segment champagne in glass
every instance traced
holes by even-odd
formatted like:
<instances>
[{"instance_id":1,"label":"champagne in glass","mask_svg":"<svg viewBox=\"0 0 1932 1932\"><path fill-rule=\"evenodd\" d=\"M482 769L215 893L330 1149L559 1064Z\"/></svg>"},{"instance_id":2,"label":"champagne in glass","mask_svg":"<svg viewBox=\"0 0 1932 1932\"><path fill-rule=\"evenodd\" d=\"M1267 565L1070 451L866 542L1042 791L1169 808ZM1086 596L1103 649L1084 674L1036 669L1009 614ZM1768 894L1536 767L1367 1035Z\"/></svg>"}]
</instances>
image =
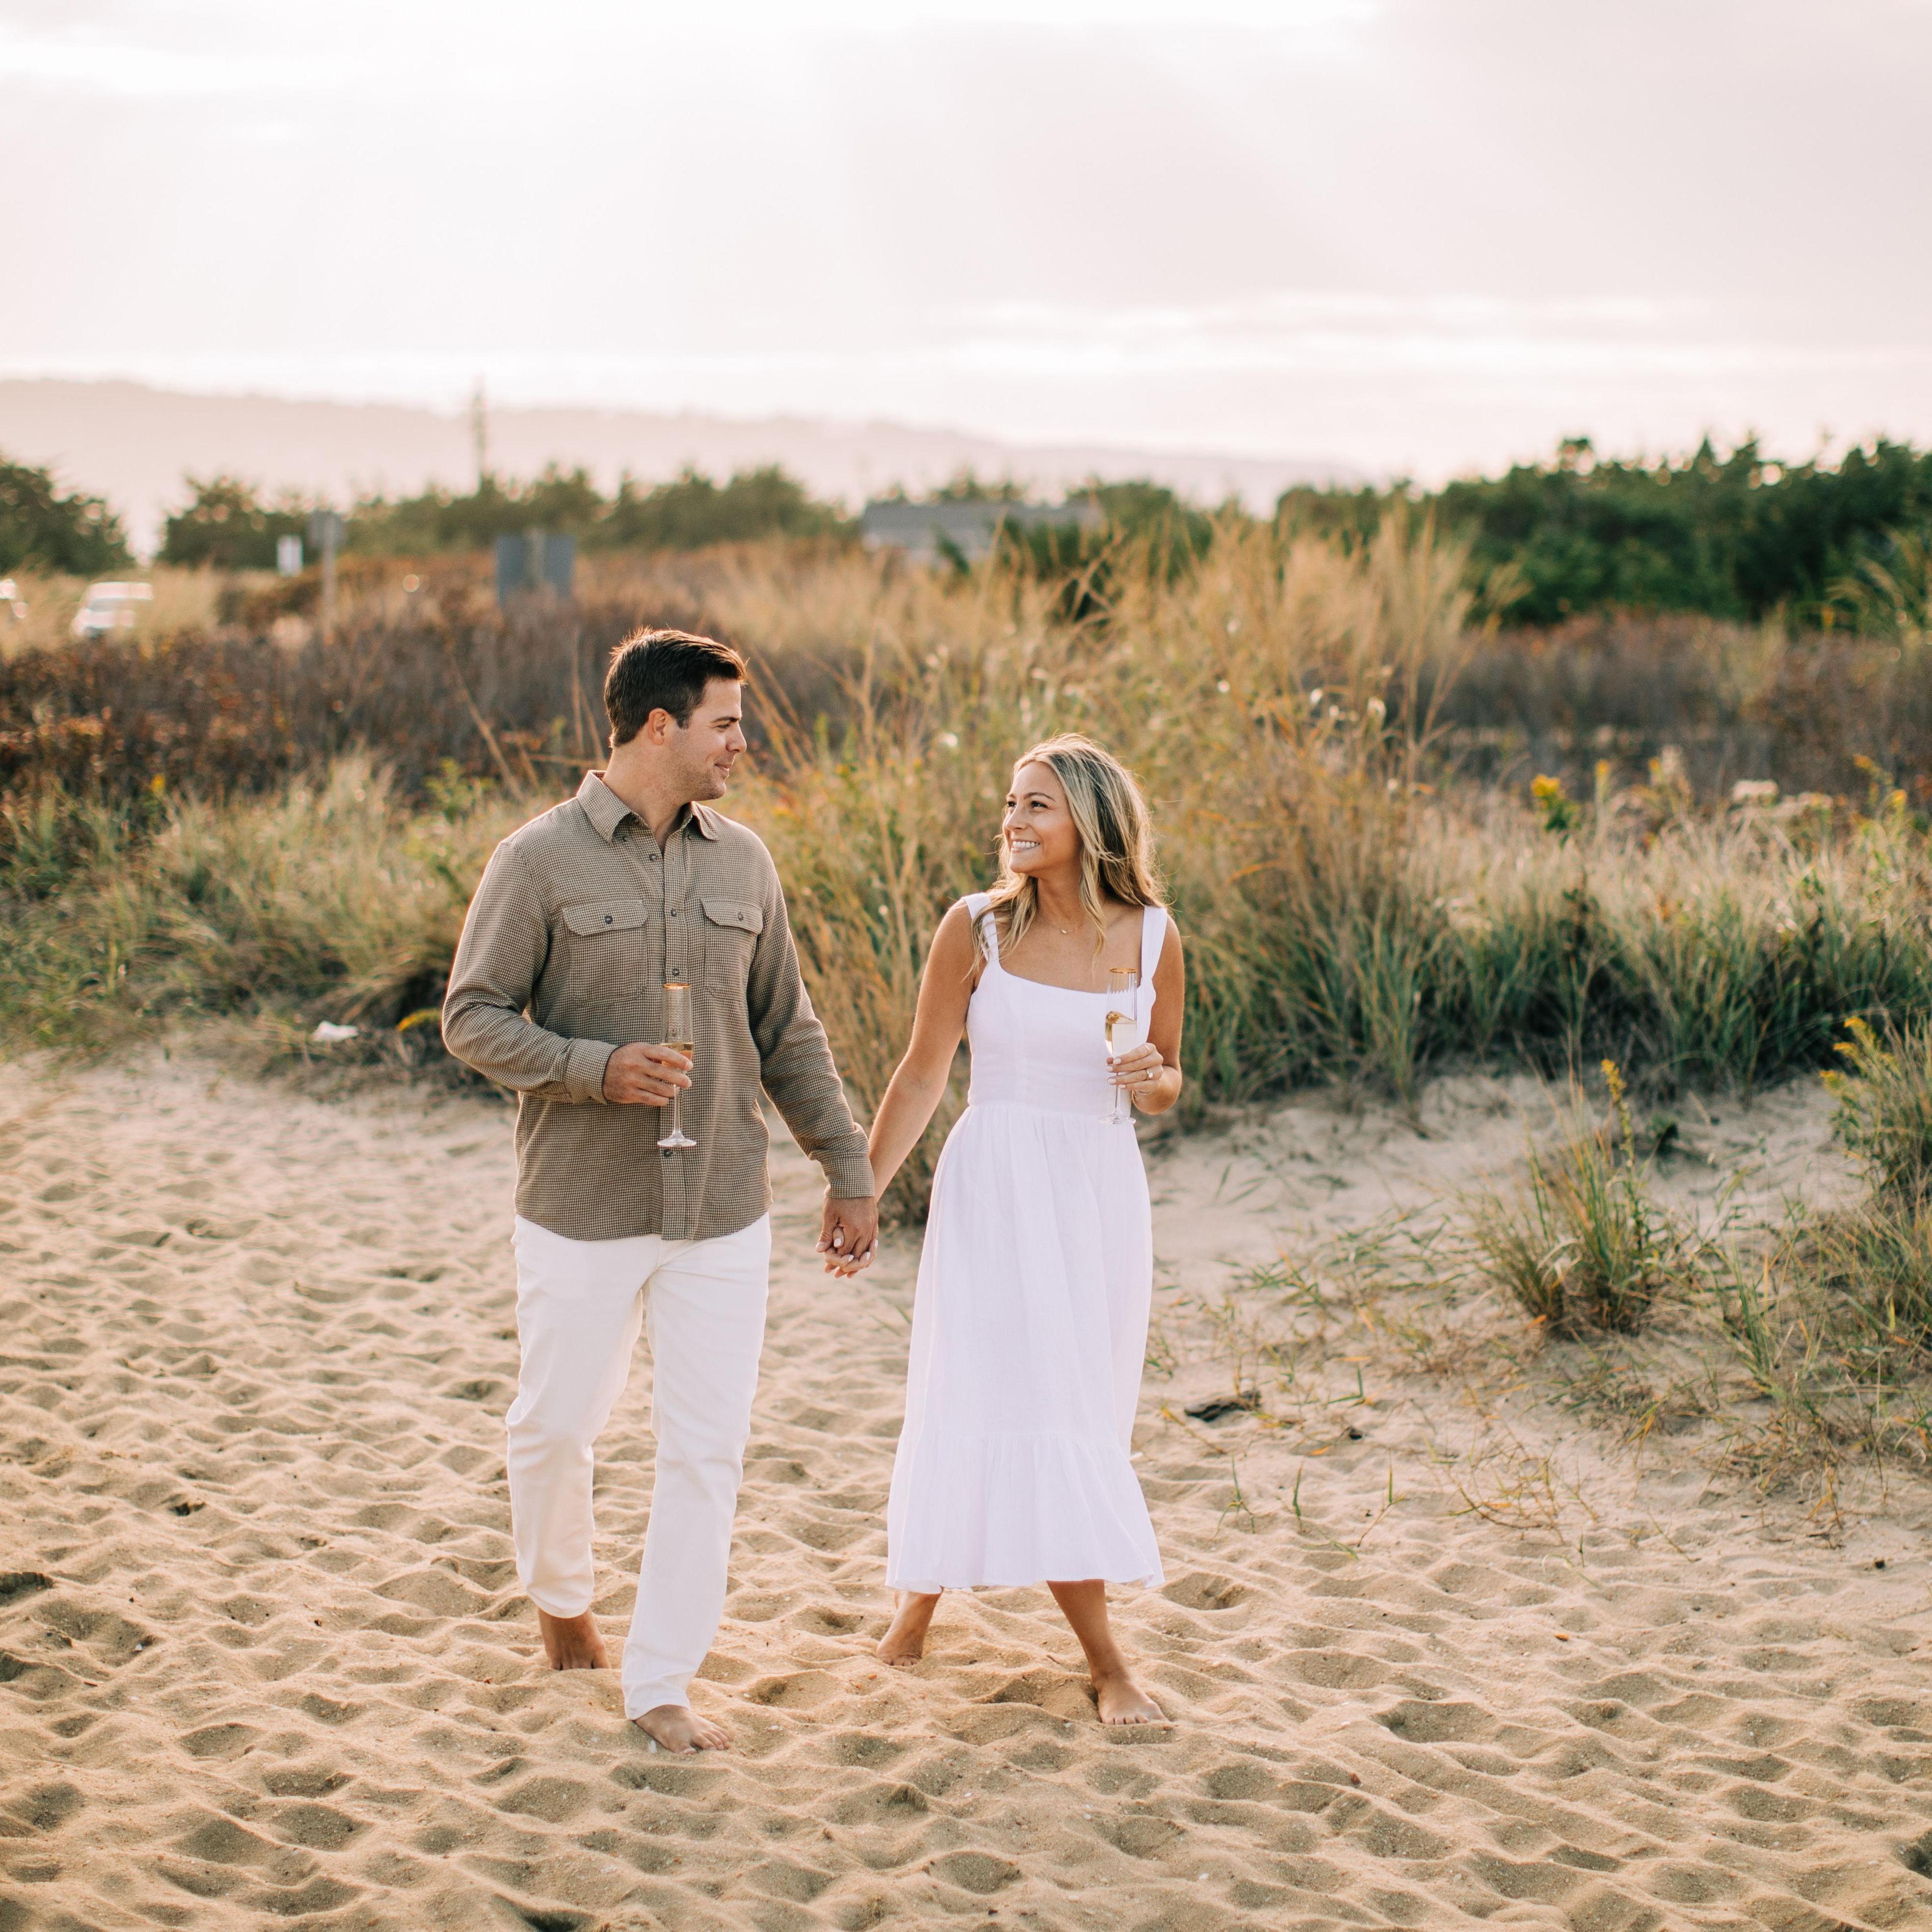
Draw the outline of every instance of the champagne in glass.
<instances>
[{"instance_id":1,"label":"champagne in glass","mask_svg":"<svg viewBox=\"0 0 1932 1932\"><path fill-rule=\"evenodd\" d=\"M666 982L663 988L664 997L664 1038L662 1044L688 1058L694 1056L694 1041L689 984L680 982ZM661 1149L690 1148L698 1144L682 1132L681 1124L681 1089L673 1089L669 1131L656 1143Z\"/></svg>"},{"instance_id":2,"label":"champagne in glass","mask_svg":"<svg viewBox=\"0 0 1932 1932\"><path fill-rule=\"evenodd\" d=\"M1110 968L1108 977L1108 1004L1105 1024L1108 1055L1112 1057L1142 1043L1137 996L1140 975L1132 969ZM1124 1119L1122 1091L1117 1083L1114 1087L1108 1120L1118 1125Z\"/></svg>"}]
</instances>

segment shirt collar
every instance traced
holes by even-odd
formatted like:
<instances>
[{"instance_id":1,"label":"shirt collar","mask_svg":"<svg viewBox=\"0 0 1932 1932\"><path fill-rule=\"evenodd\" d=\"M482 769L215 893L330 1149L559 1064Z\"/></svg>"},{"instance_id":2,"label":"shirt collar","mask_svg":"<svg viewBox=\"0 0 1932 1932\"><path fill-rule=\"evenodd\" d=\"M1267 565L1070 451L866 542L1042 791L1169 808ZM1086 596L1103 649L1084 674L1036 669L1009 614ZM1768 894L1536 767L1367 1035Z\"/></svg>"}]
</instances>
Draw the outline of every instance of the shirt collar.
<instances>
[{"instance_id":1,"label":"shirt collar","mask_svg":"<svg viewBox=\"0 0 1932 1932\"><path fill-rule=\"evenodd\" d=\"M626 819L637 816L608 786L599 772L586 772L575 796L594 829L606 843L611 843L617 830Z\"/></svg>"},{"instance_id":2,"label":"shirt collar","mask_svg":"<svg viewBox=\"0 0 1932 1932\"><path fill-rule=\"evenodd\" d=\"M612 842L617 831L627 819L639 817L607 784L600 772L586 773L575 797L594 829L607 844ZM708 840L716 840L718 834L711 822L709 807L693 802L681 807L670 828L674 834L689 827Z\"/></svg>"}]
</instances>

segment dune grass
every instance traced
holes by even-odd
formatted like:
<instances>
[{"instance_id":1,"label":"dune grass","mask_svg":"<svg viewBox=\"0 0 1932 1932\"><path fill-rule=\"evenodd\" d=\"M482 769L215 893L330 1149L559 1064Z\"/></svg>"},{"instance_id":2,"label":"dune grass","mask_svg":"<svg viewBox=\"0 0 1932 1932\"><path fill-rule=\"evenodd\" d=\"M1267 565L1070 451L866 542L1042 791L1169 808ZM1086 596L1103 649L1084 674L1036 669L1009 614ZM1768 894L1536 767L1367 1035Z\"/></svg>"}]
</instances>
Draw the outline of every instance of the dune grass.
<instances>
[{"instance_id":1,"label":"dune grass","mask_svg":"<svg viewBox=\"0 0 1932 1932\"><path fill-rule=\"evenodd\" d=\"M1932 1362L1932 1023L1922 1019L1880 1032L1862 1019L1853 1018L1838 1048L1844 1064L1824 1075L1836 1099L1834 1129L1848 1152L1864 1164L1873 1184L1868 1200L1852 1209L1808 1218L1793 1231L1785 1257L1787 1269L1820 1287L1861 1326L1874 1350L1906 1351Z\"/></svg>"},{"instance_id":2,"label":"dune grass","mask_svg":"<svg viewBox=\"0 0 1932 1932\"><path fill-rule=\"evenodd\" d=\"M1590 1119L1582 1091L1573 1091L1569 1117L1552 1146L1529 1149L1524 1178L1513 1194L1492 1190L1472 1203L1470 1234L1486 1272L1508 1291L1526 1314L1555 1334L1630 1333L1641 1329L1658 1297L1696 1275L1696 1244L1657 1205L1648 1183L1648 1160L1640 1143L1620 1068L1607 1061L1603 1068L1612 1106L1606 1124Z\"/></svg>"},{"instance_id":3,"label":"dune grass","mask_svg":"<svg viewBox=\"0 0 1932 1932\"><path fill-rule=\"evenodd\" d=\"M1798 1472L1820 1479L1821 1501L1836 1511L1835 1469L1849 1451L1932 1463L1932 1165L1926 1096L1932 1089L1932 1032L1922 1022L1881 1032L1856 1020L1840 1047L1846 1066L1828 1075L1838 1098L1834 1128L1845 1149L1865 1164L1873 1184L1865 1199L1846 1208L1799 1212L1766 1254L1728 1257L1728 1278L1718 1284L1722 1324L1764 1413L1755 1428L1740 1435L1740 1456L1766 1484Z\"/></svg>"},{"instance_id":4,"label":"dune grass","mask_svg":"<svg viewBox=\"0 0 1932 1932\"><path fill-rule=\"evenodd\" d=\"M1672 1392L1685 1413L1719 1420L1726 1432L1730 1459L1766 1489L1802 1480L1834 1523L1838 1514L1838 1471L1848 1454L1932 1463L1932 1029L1922 1022L1882 1032L1854 1019L1838 1049L1845 1064L1826 1074L1838 1101L1832 1125L1841 1145L1865 1165L1872 1185L1865 1198L1845 1207L1796 1210L1784 1227L1741 1242L1708 1232L1677 1240L1676 1266L1666 1270L1652 1305L1669 1308L1675 1327L1714 1333L1729 1363L1728 1377L1708 1357L1697 1389L1679 1383ZM1631 1217L1616 1211L1587 1218L1613 1230Z\"/></svg>"},{"instance_id":5,"label":"dune grass","mask_svg":"<svg viewBox=\"0 0 1932 1932\"><path fill-rule=\"evenodd\" d=\"M41 793L5 805L8 944L0 957L0 1025L35 1046L114 1045L172 1017L244 1013L280 1019L296 1014L386 1029L440 999L465 905L496 840L530 814L528 802L451 780L447 810L413 810L398 803L382 771L365 756L351 756L270 797L221 803L158 798L144 814Z\"/></svg>"},{"instance_id":6,"label":"dune grass","mask_svg":"<svg viewBox=\"0 0 1932 1932\"><path fill-rule=\"evenodd\" d=\"M741 551L712 559L676 594L751 654L764 748L728 804L770 843L788 885L807 978L861 1112L874 1105L908 1031L926 943L947 903L991 879L1000 805L1016 753L1055 731L1088 731L1133 765L1149 791L1189 963L1186 1112L1331 1080L1412 1097L1430 1069L1472 1061L1526 1062L1562 1078L1613 1058L1642 1088L1755 1083L1826 1062L1847 1017L1900 1023L1932 1008L1932 852L1903 794L1876 783L1866 810L1699 812L1682 787L1600 788L1560 813L1460 778L1442 728L1477 634L1472 632L1461 556L1423 529L1388 522L1359 548L1230 525L1180 574L1125 551L1072 584L996 567L952 578L857 554ZM521 756L502 738L474 778L451 767L406 797L385 780L385 717L424 767L406 705L385 702L363 724L367 750L309 768L262 795L202 798L171 782L90 792L82 759L16 786L0 821L0 1027L30 1041L85 1044L185 1013L266 1013L391 1026L438 997L468 894L495 838L574 783L574 766ZM570 702L579 646L571 643L556 703L568 714L551 742L589 744ZM918 1200L945 1111L906 1177L904 1206ZM535 660L520 683L550 690Z\"/></svg>"}]
</instances>

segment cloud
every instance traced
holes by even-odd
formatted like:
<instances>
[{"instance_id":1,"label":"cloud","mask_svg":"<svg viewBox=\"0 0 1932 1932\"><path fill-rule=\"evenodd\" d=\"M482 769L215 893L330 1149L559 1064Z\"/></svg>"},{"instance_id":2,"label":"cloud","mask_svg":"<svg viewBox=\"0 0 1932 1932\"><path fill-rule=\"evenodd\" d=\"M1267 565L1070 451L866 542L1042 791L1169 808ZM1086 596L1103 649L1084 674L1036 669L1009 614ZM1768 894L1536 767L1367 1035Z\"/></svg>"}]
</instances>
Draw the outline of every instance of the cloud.
<instances>
[{"instance_id":1,"label":"cloud","mask_svg":"<svg viewBox=\"0 0 1932 1932\"><path fill-rule=\"evenodd\" d=\"M1932 431L1922 319L1932 304L1932 261L1916 244L1932 133L1916 94L1932 50L1932 9L1918 0L1615 0L1587 9L1521 0L722 0L704 8L622 0L0 0L0 175L10 182L10 253L31 266L0 311L0 365L452 402L478 368L520 398L913 416L996 431L1324 453L1432 468L1560 426L1681 439L1710 422Z\"/></svg>"}]
</instances>

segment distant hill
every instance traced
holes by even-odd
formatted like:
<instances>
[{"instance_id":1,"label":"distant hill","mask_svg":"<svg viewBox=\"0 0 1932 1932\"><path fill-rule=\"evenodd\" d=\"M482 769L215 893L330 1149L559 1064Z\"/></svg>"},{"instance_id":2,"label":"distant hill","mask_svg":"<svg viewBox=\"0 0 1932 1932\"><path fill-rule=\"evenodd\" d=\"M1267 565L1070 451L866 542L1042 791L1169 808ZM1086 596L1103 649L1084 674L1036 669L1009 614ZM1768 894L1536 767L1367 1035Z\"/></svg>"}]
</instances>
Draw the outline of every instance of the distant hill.
<instances>
[{"instance_id":1,"label":"distant hill","mask_svg":"<svg viewBox=\"0 0 1932 1932\"><path fill-rule=\"evenodd\" d=\"M124 516L138 549L153 548L165 510L182 499L183 473L236 473L273 490L287 486L344 500L361 491L412 492L433 482L467 489L476 473L467 417L405 406L182 393L120 380L0 380L0 453L56 469L65 484L104 495ZM608 490L626 467L645 482L668 478L688 464L716 476L764 463L780 463L815 493L854 507L896 484L916 494L969 467L988 479L1010 476L1052 494L1094 475L1109 480L1148 476L1208 505L1237 494L1253 509L1267 508L1290 483L1366 481L1349 465L1317 459L1276 459L1107 447L1028 446L954 431L883 422L845 423L782 417L741 422L712 416L561 408L491 408L488 419L489 462L500 474L526 479L550 461L587 467Z\"/></svg>"}]
</instances>

